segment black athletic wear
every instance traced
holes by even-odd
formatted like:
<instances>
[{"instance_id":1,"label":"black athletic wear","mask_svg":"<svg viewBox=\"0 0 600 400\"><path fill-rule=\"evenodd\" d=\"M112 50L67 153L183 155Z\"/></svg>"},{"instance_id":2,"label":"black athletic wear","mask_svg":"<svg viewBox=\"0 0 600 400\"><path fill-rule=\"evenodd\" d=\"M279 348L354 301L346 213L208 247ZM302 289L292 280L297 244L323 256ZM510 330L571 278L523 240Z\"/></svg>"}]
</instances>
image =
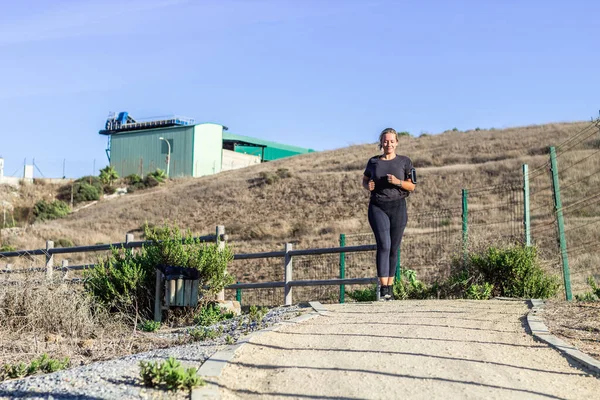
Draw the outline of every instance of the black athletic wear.
<instances>
[{"instance_id":1,"label":"black athletic wear","mask_svg":"<svg viewBox=\"0 0 600 400\"><path fill-rule=\"evenodd\" d=\"M399 187L388 182L387 174L391 174L401 180L405 180L413 167L411 160L407 157L398 155L390 160L384 160L377 156L370 158L363 174L375 182L375 188L371 193L371 199L378 203L401 199L408 197L409 192Z\"/></svg>"},{"instance_id":2,"label":"black athletic wear","mask_svg":"<svg viewBox=\"0 0 600 400\"><path fill-rule=\"evenodd\" d=\"M401 244L403 233L407 223L406 198L410 193L396 185L389 183L387 175L391 174L401 180L405 180L413 166L411 160L407 157L398 155L390 160L382 160L379 155L368 160L364 175L375 182L375 189L372 191L368 211L368 220L376 239L377 247L376 260L378 277L391 277L395 276L399 248Z\"/></svg>"}]
</instances>

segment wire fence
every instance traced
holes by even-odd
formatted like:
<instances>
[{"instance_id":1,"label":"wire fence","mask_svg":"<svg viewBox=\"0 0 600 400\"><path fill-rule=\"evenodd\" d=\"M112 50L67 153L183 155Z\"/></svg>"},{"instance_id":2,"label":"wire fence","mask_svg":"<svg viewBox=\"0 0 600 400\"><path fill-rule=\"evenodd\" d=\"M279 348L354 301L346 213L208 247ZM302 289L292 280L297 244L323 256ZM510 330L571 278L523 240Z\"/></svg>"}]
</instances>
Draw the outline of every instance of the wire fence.
<instances>
[{"instance_id":1,"label":"wire fence","mask_svg":"<svg viewBox=\"0 0 600 400\"><path fill-rule=\"evenodd\" d=\"M592 122L586 127L556 147L557 173L560 186L561 206L560 210L564 221L564 239L567 245L560 252L563 263L567 263L570 275L572 295L578 295L591 291L587 281L591 276L598 282L600 278L600 119ZM549 225L548 230L554 228L555 233L558 227L556 223L554 226ZM561 232L557 233L560 239Z\"/></svg>"}]
</instances>

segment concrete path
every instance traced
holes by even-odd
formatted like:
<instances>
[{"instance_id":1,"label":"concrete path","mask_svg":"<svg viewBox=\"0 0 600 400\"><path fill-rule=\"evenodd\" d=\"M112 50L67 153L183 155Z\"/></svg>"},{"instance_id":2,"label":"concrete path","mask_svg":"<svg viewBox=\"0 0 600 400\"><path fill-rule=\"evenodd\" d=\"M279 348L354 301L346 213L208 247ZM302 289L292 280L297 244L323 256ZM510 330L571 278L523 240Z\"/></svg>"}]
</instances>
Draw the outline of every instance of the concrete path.
<instances>
[{"instance_id":1,"label":"concrete path","mask_svg":"<svg viewBox=\"0 0 600 400\"><path fill-rule=\"evenodd\" d=\"M401 301L337 305L327 305L328 314L254 337L237 352L233 360L224 368L220 377L210 380L216 384L222 399L242 398L395 399L588 399L599 398L600 380L573 366L559 352L536 340L527 332L526 315L529 309L524 301L455 301Z\"/></svg>"}]
</instances>

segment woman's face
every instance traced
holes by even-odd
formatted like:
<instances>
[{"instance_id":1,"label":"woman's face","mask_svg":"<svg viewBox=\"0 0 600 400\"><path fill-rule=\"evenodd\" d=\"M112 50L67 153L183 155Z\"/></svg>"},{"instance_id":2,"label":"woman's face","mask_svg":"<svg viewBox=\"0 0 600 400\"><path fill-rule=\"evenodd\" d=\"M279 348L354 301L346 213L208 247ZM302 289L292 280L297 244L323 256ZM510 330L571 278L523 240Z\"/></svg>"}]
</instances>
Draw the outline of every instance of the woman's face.
<instances>
[{"instance_id":1,"label":"woman's face","mask_svg":"<svg viewBox=\"0 0 600 400\"><path fill-rule=\"evenodd\" d=\"M381 146L384 152L384 154L390 154L394 153L398 143L396 139L396 135L392 133L387 133L382 137L381 142Z\"/></svg>"}]
</instances>

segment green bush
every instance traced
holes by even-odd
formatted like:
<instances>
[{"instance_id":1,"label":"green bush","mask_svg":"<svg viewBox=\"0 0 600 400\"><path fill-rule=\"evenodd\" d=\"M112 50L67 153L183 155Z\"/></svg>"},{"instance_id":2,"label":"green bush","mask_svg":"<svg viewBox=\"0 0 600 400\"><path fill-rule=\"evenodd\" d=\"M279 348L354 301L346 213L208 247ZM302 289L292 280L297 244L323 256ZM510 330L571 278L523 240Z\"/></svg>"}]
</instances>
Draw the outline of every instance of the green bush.
<instances>
[{"instance_id":1,"label":"green bush","mask_svg":"<svg viewBox=\"0 0 600 400\"><path fill-rule=\"evenodd\" d=\"M70 212L70 207L64 202L59 200L55 200L51 202L47 202L44 200L39 200L35 205L33 211L37 221L41 221L50 220L61 218L67 216Z\"/></svg>"},{"instance_id":2,"label":"green bush","mask_svg":"<svg viewBox=\"0 0 600 400\"><path fill-rule=\"evenodd\" d=\"M212 329L207 327L201 327L197 328L193 328L188 332L194 341L201 341L212 340L216 338L223 333L223 329L224 328L220 327L216 329Z\"/></svg>"},{"instance_id":3,"label":"green bush","mask_svg":"<svg viewBox=\"0 0 600 400\"><path fill-rule=\"evenodd\" d=\"M485 252L469 254L466 269L473 278L471 284L482 284L486 282L494 286L494 295L500 296L526 298L548 298L555 295L559 287L558 277L548 274L540 267L536 248L531 246L514 246L506 248L489 247Z\"/></svg>"},{"instance_id":4,"label":"green bush","mask_svg":"<svg viewBox=\"0 0 600 400\"><path fill-rule=\"evenodd\" d=\"M165 388L169 390L190 389L198 386L202 386L206 383L197 376L197 370L194 368L189 368L184 370L179 361L170 356L166 361L161 363L157 362L143 361L139 362L140 370L140 376L145 386L150 387L154 387Z\"/></svg>"},{"instance_id":5,"label":"green bush","mask_svg":"<svg viewBox=\"0 0 600 400\"><path fill-rule=\"evenodd\" d=\"M345 293L352 299L358 302L376 301L376 295L377 285L373 285L363 289L358 289L351 291Z\"/></svg>"},{"instance_id":6,"label":"green bush","mask_svg":"<svg viewBox=\"0 0 600 400\"><path fill-rule=\"evenodd\" d=\"M226 319L230 319L234 317L234 312L224 312L217 304L213 303L209 303L209 304L201 308L199 312L194 316L194 323L201 326L208 326L213 325L221 321Z\"/></svg>"},{"instance_id":7,"label":"green bush","mask_svg":"<svg viewBox=\"0 0 600 400\"><path fill-rule=\"evenodd\" d=\"M400 279L394 281L393 290L395 298L400 300L405 299L425 299L429 297L430 291L427 286L421 281L417 279L415 270L403 269L401 272Z\"/></svg>"},{"instance_id":8,"label":"green bush","mask_svg":"<svg viewBox=\"0 0 600 400\"><path fill-rule=\"evenodd\" d=\"M106 186L110 186L120 177L114 168L115 167L109 166L107 166L101 170L100 171L99 180Z\"/></svg>"},{"instance_id":9,"label":"green bush","mask_svg":"<svg viewBox=\"0 0 600 400\"><path fill-rule=\"evenodd\" d=\"M408 136L408 137L411 136L410 132L406 131L397 132L399 137Z\"/></svg>"},{"instance_id":10,"label":"green bush","mask_svg":"<svg viewBox=\"0 0 600 400\"><path fill-rule=\"evenodd\" d=\"M265 307L258 308L256 305L252 305L249 309L249 316L250 320L254 322L258 322L261 321L268 312L268 309Z\"/></svg>"},{"instance_id":11,"label":"green bush","mask_svg":"<svg viewBox=\"0 0 600 400\"><path fill-rule=\"evenodd\" d=\"M591 292L587 292L581 295L577 295L575 296L577 301L598 301L600 298L600 289L592 276L589 276L587 280L588 285L590 286L592 290Z\"/></svg>"},{"instance_id":12,"label":"green bush","mask_svg":"<svg viewBox=\"0 0 600 400\"><path fill-rule=\"evenodd\" d=\"M492 284L486 282L481 285L475 284L470 285L466 291L465 296L467 299L478 300L488 300L491 296L492 291L494 287Z\"/></svg>"},{"instance_id":13,"label":"green bush","mask_svg":"<svg viewBox=\"0 0 600 400\"><path fill-rule=\"evenodd\" d=\"M151 228L145 227L145 238L153 243L135 252L122 249L113 249L109 256L99 261L94 268L85 271L84 289L96 300L114 310L119 310L148 319L153 315L155 280L155 268L161 265L178 266L197 269L199 273L199 295L206 298L213 296L225 287L233 282L233 277L226 273L227 264L233 259L233 254L227 245L221 252L215 243L207 244L193 238L188 231L184 236L179 229L174 227Z\"/></svg>"},{"instance_id":14,"label":"green bush","mask_svg":"<svg viewBox=\"0 0 600 400\"><path fill-rule=\"evenodd\" d=\"M59 238L58 240L54 241L55 247L63 247L61 248L73 247L75 246L72 240L71 240L67 238Z\"/></svg>"},{"instance_id":15,"label":"green bush","mask_svg":"<svg viewBox=\"0 0 600 400\"><path fill-rule=\"evenodd\" d=\"M13 246L8 244L4 244L0 246L0 252L7 252L16 251L16 247Z\"/></svg>"},{"instance_id":16,"label":"green bush","mask_svg":"<svg viewBox=\"0 0 600 400\"><path fill-rule=\"evenodd\" d=\"M31 361L29 365L23 363L13 364L4 364L0 369L0 382L9 379L15 379L33 375L39 372L45 373L49 373L68 368L70 364L69 358L65 358L61 360L49 358L45 353L39 357Z\"/></svg>"},{"instance_id":17,"label":"green bush","mask_svg":"<svg viewBox=\"0 0 600 400\"><path fill-rule=\"evenodd\" d=\"M103 187L101 186L99 187L84 181L76 182L73 187L73 201L75 204L83 202L99 200L100 196L100 193L103 193Z\"/></svg>"},{"instance_id":18,"label":"green bush","mask_svg":"<svg viewBox=\"0 0 600 400\"><path fill-rule=\"evenodd\" d=\"M135 174L131 174L126 177L125 178L125 183L128 185L134 185L140 183L142 183L142 179L139 175Z\"/></svg>"},{"instance_id":19,"label":"green bush","mask_svg":"<svg viewBox=\"0 0 600 400\"><path fill-rule=\"evenodd\" d=\"M140 325L140 329L145 332L154 332L160 329L161 323L157 321L149 320L144 320Z\"/></svg>"}]
</instances>

